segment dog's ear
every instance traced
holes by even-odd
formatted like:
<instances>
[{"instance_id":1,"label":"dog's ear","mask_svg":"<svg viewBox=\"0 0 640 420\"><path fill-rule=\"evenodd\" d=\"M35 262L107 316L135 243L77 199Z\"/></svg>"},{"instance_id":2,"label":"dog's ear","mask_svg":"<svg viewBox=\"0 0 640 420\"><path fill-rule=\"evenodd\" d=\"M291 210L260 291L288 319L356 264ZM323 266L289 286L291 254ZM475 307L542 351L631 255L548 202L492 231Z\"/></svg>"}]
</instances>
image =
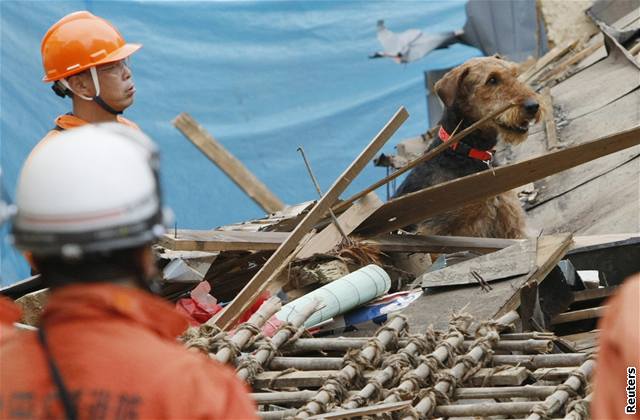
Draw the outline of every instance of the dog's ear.
<instances>
[{"instance_id":1,"label":"dog's ear","mask_svg":"<svg viewBox=\"0 0 640 420\"><path fill-rule=\"evenodd\" d=\"M434 85L435 91L446 107L449 107L453 104L464 79L469 73L469 67L460 68L460 67L452 70L447 73Z\"/></svg>"}]
</instances>

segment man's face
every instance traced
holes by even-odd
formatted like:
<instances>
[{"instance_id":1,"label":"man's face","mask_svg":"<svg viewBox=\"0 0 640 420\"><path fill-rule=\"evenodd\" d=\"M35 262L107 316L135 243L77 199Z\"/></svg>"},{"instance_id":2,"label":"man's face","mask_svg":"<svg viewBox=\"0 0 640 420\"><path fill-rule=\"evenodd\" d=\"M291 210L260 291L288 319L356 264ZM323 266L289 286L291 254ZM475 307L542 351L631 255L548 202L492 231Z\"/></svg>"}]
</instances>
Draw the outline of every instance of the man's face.
<instances>
[{"instance_id":1,"label":"man's face","mask_svg":"<svg viewBox=\"0 0 640 420\"><path fill-rule=\"evenodd\" d=\"M96 68L100 85L100 96L112 107L117 110L122 111L128 107L133 103L134 97L136 91L128 61L127 59L116 62L102 65Z\"/></svg>"},{"instance_id":2,"label":"man's face","mask_svg":"<svg viewBox=\"0 0 640 420\"><path fill-rule=\"evenodd\" d=\"M100 97L111 107L119 111L123 111L131 105L136 91L127 59L95 67L96 69L100 86ZM89 97L94 97L96 92L89 70L69 78L69 82L74 92L80 93L81 95Z\"/></svg>"}]
</instances>

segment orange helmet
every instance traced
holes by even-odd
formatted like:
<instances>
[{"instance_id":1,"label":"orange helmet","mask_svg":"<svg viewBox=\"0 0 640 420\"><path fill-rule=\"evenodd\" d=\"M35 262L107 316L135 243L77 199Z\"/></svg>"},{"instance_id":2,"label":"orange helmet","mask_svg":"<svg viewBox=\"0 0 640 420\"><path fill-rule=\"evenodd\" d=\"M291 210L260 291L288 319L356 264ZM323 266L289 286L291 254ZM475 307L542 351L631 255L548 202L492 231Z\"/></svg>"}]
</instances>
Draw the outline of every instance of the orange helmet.
<instances>
[{"instance_id":1,"label":"orange helmet","mask_svg":"<svg viewBox=\"0 0 640 420\"><path fill-rule=\"evenodd\" d=\"M53 82L81 72L97 65L118 61L127 57L143 46L139 44L128 44L114 26L106 20L85 11L79 11L67 15L54 24L47 32L42 40L41 47L42 60L45 73L43 82Z\"/></svg>"}]
</instances>

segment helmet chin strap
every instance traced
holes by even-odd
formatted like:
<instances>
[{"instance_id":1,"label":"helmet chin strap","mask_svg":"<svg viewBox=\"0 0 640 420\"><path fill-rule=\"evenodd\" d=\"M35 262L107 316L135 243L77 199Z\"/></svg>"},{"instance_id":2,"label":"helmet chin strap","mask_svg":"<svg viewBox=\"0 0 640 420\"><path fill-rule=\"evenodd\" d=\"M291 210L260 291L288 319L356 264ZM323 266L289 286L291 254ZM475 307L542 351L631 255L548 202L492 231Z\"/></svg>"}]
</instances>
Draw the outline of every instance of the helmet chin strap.
<instances>
[{"instance_id":1,"label":"helmet chin strap","mask_svg":"<svg viewBox=\"0 0 640 420\"><path fill-rule=\"evenodd\" d=\"M79 97L84 100L96 102L101 108L110 113L114 115L119 115L123 112L116 110L104 101L100 96L100 86L96 68L91 66L89 70L92 78L92 79L96 93L94 97L89 97L76 93L70 86L66 78L60 79L60 82L75 95Z\"/></svg>"}]
</instances>

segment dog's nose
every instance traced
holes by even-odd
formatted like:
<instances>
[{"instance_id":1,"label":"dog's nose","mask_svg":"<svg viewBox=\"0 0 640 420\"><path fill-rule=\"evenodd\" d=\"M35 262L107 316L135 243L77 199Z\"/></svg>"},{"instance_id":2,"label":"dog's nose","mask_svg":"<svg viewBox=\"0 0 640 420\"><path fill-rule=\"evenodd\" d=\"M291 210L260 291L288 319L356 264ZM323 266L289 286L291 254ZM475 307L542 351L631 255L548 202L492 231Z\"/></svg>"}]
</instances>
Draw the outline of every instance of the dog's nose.
<instances>
[{"instance_id":1,"label":"dog's nose","mask_svg":"<svg viewBox=\"0 0 640 420\"><path fill-rule=\"evenodd\" d=\"M535 115L538 112L539 108L539 103L534 99L528 98L530 99L525 100L523 104L525 111L531 115Z\"/></svg>"}]
</instances>

